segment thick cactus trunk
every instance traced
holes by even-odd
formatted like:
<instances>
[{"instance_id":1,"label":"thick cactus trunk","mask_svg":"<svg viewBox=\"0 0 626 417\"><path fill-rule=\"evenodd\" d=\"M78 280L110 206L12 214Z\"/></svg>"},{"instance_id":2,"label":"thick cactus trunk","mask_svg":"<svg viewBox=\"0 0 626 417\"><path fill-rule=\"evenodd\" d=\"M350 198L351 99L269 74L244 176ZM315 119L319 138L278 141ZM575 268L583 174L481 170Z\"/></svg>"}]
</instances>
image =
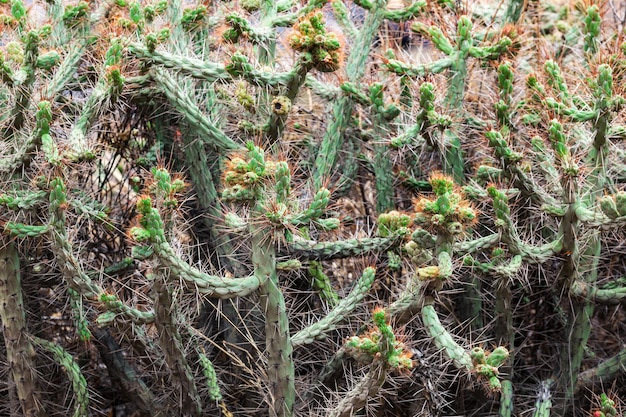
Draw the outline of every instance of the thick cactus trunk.
<instances>
[{"instance_id":1,"label":"thick cactus trunk","mask_svg":"<svg viewBox=\"0 0 626 417\"><path fill-rule=\"evenodd\" d=\"M35 358L36 354L27 332L24 306L23 302L20 275L20 264L17 251L13 243L2 243L0 250L0 316L2 320L4 341L6 347L7 357L10 367L10 372L24 416L30 417L46 415L37 395L37 380L35 370Z\"/></svg>"}]
</instances>

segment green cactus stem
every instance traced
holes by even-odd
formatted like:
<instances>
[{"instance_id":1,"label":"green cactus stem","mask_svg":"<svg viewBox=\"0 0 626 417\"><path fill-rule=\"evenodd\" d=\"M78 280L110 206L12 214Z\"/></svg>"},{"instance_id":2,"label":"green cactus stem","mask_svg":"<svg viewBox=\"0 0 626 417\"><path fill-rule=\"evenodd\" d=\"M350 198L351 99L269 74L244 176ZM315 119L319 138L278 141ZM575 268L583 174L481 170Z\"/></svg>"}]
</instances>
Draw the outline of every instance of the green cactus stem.
<instances>
[{"instance_id":1,"label":"green cactus stem","mask_svg":"<svg viewBox=\"0 0 626 417\"><path fill-rule=\"evenodd\" d=\"M575 280L571 288L572 295L575 295L584 299L589 299L599 304L612 305L621 304L626 301L626 287L619 287L603 289L604 288L598 288L580 280Z\"/></svg>"},{"instance_id":2,"label":"green cactus stem","mask_svg":"<svg viewBox=\"0 0 626 417\"><path fill-rule=\"evenodd\" d=\"M393 330L387 320L386 312L382 309L376 309L373 314L373 319L376 329L372 329L369 333L361 337L353 336L346 344L346 351L358 360L362 358L371 362L370 370L357 384L351 391L347 392L335 407L330 415L334 417L346 417L351 416L365 405L368 399L376 395L386 378L387 370L392 369L404 370L412 368L411 353L407 351L406 346L397 340Z\"/></svg>"},{"instance_id":3,"label":"green cactus stem","mask_svg":"<svg viewBox=\"0 0 626 417\"><path fill-rule=\"evenodd\" d=\"M342 96L334 103L330 121L328 125L320 146L320 150L315 160L315 168L313 176L313 189L320 189L331 177L339 156L344 134L352 113L353 103L348 97ZM377 0L372 3L373 7L369 10L355 43L352 47L352 51L347 60L345 69L349 82L358 83L364 74L366 61L375 36L384 17L386 0Z\"/></svg>"},{"instance_id":4,"label":"green cactus stem","mask_svg":"<svg viewBox=\"0 0 626 417\"><path fill-rule=\"evenodd\" d=\"M166 240L161 217L157 209L152 207L152 198L146 197L138 202L138 208L141 215L140 222L142 227L135 227L129 233L138 241L148 240L151 244L155 254L163 267L167 268L174 277L182 279L190 287L197 291L219 298L228 298L245 296L259 289L267 277L254 274L244 278L228 278L207 274L190 265L178 256Z\"/></svg>"},{"instance_id":5,"label":"green cactus stem","mask_svg":"<svg viewBox=\"0 0 626 417\"><path fill-rule=\"evenodd\" d=\"M209 395L211 400L216 401L221 401L223 397L219 386L215 369L212 363L205 354L199 353L200 362L203 370L203 373L206 379L207 388L209 389Z\"/></svg>"},{"instance_id":6,"label":"green cactus stem","mask_svg":"<svg viewBox=\"0 0 626 417\"><path fill-rule=\"evenodd\" d=\"M385 362L381 359L376 359L372 364L370 369L366 375L348 392L344 394L338 404L335 405L329 415L329 417L348 417L353 416L355 411L360 409L365 406L369 398L376 395L386 378L387 371Z\"/></svg>"},{"instance_id":7,"label":"green cactus stem","mask_svg":"<svg viewBox=\"0 0 626 417\"><path fill-rule=\"evenodd\" d=\"M323 272L321 262L317 261L310 261L308 271L313 280L312 287L320 293L320 297L332 308L336 306L340 301L339 297L333 288L330 282L330 278Z\"/></svg>"},{"instance_id":8,"label":"green cactus stem","mask_svg":"<svg viewBox=\"0 0 626 417\"><path fill-rule=\"evenodd\" d=\"M471 370L475 367L469 354L465 349L455 342L451 335L443 326L439 320L437 313L434 308L433 304L434 300L428 296L422 309L422 319L425 326L435 345L440 349L445 352L446 356L451 359L457 368Z\"/></svg>"},{"instance_id":9,"label":"green cactus stem","mask_svg":"<svg viewBox=\"0 0 626 417\"><path fill-rule=\"evenodd\" d=\"M109 330L94 328L94 340L104 362L111 376L119 382L124 391L130 394L130 396L137 408L151 415L158 415L158 411L162 406L144 382L137 373L129 364L120 346L111 335Z\"/></svg>"},{"instance_id":10,"label":"green cactus stem","mask_svg":"<svg viewBox=\"0 0 626 417\"><path fill-rule=\"evenodd\" d=\"M351 19L349 13L349 11L345 4L343 0L331 0L331 5L334 17L342 29L343 33L351 39L356 39L358 34L358 30Z\"/></svg>"},{"instance_id":11,"label":"green cactus stem","mask_svg":"<svg viewBox=\"0 0 626 417\"><path fill-rule=\"evenodd\" d=\"M501 132L493 131L488 131L485 135L489 142L489 145L494 149L496 158L501 161L503 169L502 174L507 178L514 181L514 185L520 189L523 194L539 205L549 204L555 206L559 204L557 200L553 197L542 187L530 178L520 165L522 158L521 154L512 150ZM542 146L542 143L535 142L538 146Z\"/></svg>"},{"instance_id":12,"label":"green cactus stem","mask_svg":"<svg viewBox=\"0 0 626 417\"><path fill-rule=\"evenodd\" d=\"M26 320L22 294L19 256L14 244L2 241L0 247L0 316L3 326L4 343L6 347L7 360L10 366L10 375L16 390L22 411L25 416L44 416L45 412L37 396L38 389L37 378L35 371L35 361L36 353L27 335Z\"/></svg>"},{"instance_id":13,"label":"green cactus stem","mask_svg":"<svg viewBox=\"0 0 626 417\"><path fill-rule=\"evenodd\" d=\"M565 197L569 204L568 211L560 224L559 235L568 254L558 279L571 291L577 277L592 288L597 281L601 250L600 232L592 229L586 237L587 246L583 249L579 248L577 206L593 207L596 202L603 194L607 180L609 144L606 139L606 131L611 115L606 106L612 95L612 74L609 66L600 66L597 81L595 111L599 111L597 119L593 121L593 129L594 139L585 158L585 163L590 169L585 190L579 190L578 171L573 169L565 144L558 124L553 123L551 129L553 146L559 160ZM578 375L591 329L591 320L595 306L588 292L583 302L574 303L566 335L569 344L568 349L563 349L562 362L570 364L560 376L560 382L565 391L566 403L570 401L574 393Z\"/></svg>"},{"instance_id":14,"label":"green cactus stem","mask_svg":"<svg viewBox=\"0 0 626 417\"><path fill-rule=\"evenodd\" d=\"M321 12L305 16L295 24L289 39L290 46L300 54L282 93L290 102L294 101L301 87L305 82L308 72L314 68L324 72L332 72L339 68L341 62L340 43L334 33L326 31ZM283 130L289 113L282 114L274 111L271 116L266 128L268 138L270 145L275 143Z\"/></svg>"},{"instance_id":15,"label":"green cactus stem","mask_svg":"<svg viewBox=\"0 0 626 417\"><path fill-rule=\"evenodd\" d=\"M386 251L398 243L398 237L394 237L380 238L350 239L333 242L317 242L301 240L297 240L288 244L281 250L280 254L300 257L305 259L326 260L351 257L357 255L361 255L370 252Z\"/></svg>"},{"instance_id":16,"label":"green cactus stem","mask_svg":"<svg viewBox=\"0 0 626 417\"><path fill-rule=\"evenodd\" d=\"M359 306L374 282L375 274L375 269L371 267L365 269L361 277L356 283L351 292L344 298L323 318L310 326L303 329L292 336L292 343L294 347L304 344L309 344L318 339L322 339L326 337L327 333L335 329L340 322L345 320L355 308Z\"/></svg>"},{"instance_id":17,"label":"green cactus stem","mask_svg":"<svg viewBox=\"0 0 626 417\"><path fill-rule=\"evenodd\" d=\"M83 270L78 259L74 255L73 249L66 230L65 212L67 205L65 185L60 178L54 178L50 184L50 225L49 229L50 239L53 243L52 251L62 272L64 277L70 288L79 293L84 297L93 301L98 300L103 301L106 307L110 308L113 318L118 314L127 319L140 323L151 323L154 319L153 313L149 311L141 311L127 306L111 296L107 295L105 291L97 285L93 281Z\"/></svg>"},{"instance_id":18,"label":"green cactus stem","mask_svg":"<svg viewBox=\"0 0 626 417\"><path fill-rule=\"evenodd\" d=\"M520 0L508 0L505 13L503 17L503 23L505 24L510 23L515 24L519 22L524 13L525 9L527 6L527 2Z\"/></svg>"},{"instance_id":19,"label":"green cactus stem","mask_svg":"<svg viewBox=\"0 0 626 417\"><path fill-rule=\"evenodd\" d=\"M501 381L499 417L512 417L514 408L513 397L513 387L512 383L510 379L506 379Z\"/></svg>"},{"instance_id":20,"label":"green cactus stem","mask_svg":"<svg viewBox=\"0 0 626 417\"><path fill-rule=\"evenodd\" d=\"M595 367L586 370L578 375L576 388L576 392L580 392L585 389L588 389L595 385L601 385L608 386L610 382L623 373L624 368L626 365L626 349L621 349L617 354L602 362Z\"/></svg>"},{"instance_id":21,"label":"green cactus stem","mask_svg":"<svg viewBox=\"0 0 626 417\"><path fill-rule=\"evenodd\" d=\"M554 383L554 380L546 380L548 381L543 381L537 395L537 399L535 403L535 410L532 417L550 417L552 407L552 403L551 394L550 390Z\"/></svg>"},{"instance_id":22,"label":"green cactus stem","mask_svg":"<svg viewBox=\"0 0 626 417\"><path fill-rule=\"evenodd\" d=\"M184 94L176 80L165 71L155 68L154 70L154 78L157 83L173 106L186 118L192 127L214 147L222 152L232 150L239 149L240 147L204 115L194 102L193 103L188 95Z\"/></svg>"},{"instance_id":23,"label":"green cactus stem","mask_svg":"<svg viewBox=\"0 0 626 417\"><path fill-rule=\"evenodd\" d=\"M160 271L153 282L153 287L157 295L155 301L155 325L158 330L158 340L165 357L166 362L174 378L180 387L181 414L193 416L198 416L202 414L202 402L197 390L192 370L186 358L176 316L176 307L173 301L164 275L166 271Z\"/></svg>"},{"instance_id":24,"label":"green cactus stem","mask_svg":"<svg viewBox=\"0 0 626 417\"><path fill-rule=\"evenodd\" d=\"M599 6L594 4L588 7L584 19L583 18L584 24L583 32L584 36L584 51L591 55L596 55L599 49L601 20Z\"/></svg>"},{"instance_id":25,"label":"green cactus stem","mask_svg":"<svg viewBox=\"0 0 626 417\"><path fill-rule=\"evenodd\" d=\"M494 46L473 46L474 40L471 33L472 29L472 21L466 16L460 16L457 26L457 32L454 44L448 39L439 27L433 25L428 27L422 23L417 23L412 26L413 31L430 38L436 48L443 52L446 56L439 60L424 65L410 66L394 59L389 60L386 65L389 70L401 75L416 77L421 77L431 73L438 73L449 70L447 91L445 101L446 106L453 111L462 110L464 99L467 74L467 63L469 57L484 60L491 60L498 59L511 46L511 40L504 35ZM457 182L463 183L465 179L463 158L460 139L456 133L450 129L446 129L440 139L442 143L441 149L443 166L446 173L453 175Z\"/></svg>"},{"instance_id":26,"label":"green cactus stem","mask_svg":"<svg viewBox=\"0 0 626 417\"><path fill-rule=\"evenodd\" d=\"M71 383L75 398L75 409L72 417L79 417L89 415L89 394L86 380L81 371L79 366L74 359L73 356L60 346L55 343L36 337L32 337L34 343L51 353L54 359L60 366L66 374Z\"/></svg>"},{"instance_id":27,"label":"green cactus stem","mask_svg":"<svg viewBox=\"0 0 626 417\"><path fill-rule=\"evenodd\" d=\"M39 44L40 40L38 31L32 30L25 35L24 56L23 64L20 70L21 75L16 74L14 78L20 78L19 88L16 89L15 105L11 112L11 124L3 131L3 136L5 140L10 138L23 127L25 120L26 112L29 106L35 79L35 74L39 52Z\"/></svg>"},{"instance_id":28,"label":"green cactus stem","mask_svg":"<svg viewBox=\"0 0 626 417\"><path fill-rule=\"evenodd\" d=\"M104 69L107 73L103 74L86 101L80 114L68 136L71 157L75 159L81 159L86 155L91 154L87 141L87 133L91 126L102 111L104 111L109 102L117 96L121 90L123 82L123 78L119 72L119 68L112 63ZM116 46L112 44L112 49Z\"/></svg>"},{"instance_id":29,"label":"green cactus stem","mask_svg":"<svg viewBox=\"0 0 626 417\"><path fill-rule=\"evenodd\" d=\"M286 314L285 300L279 287L278 278L276 274L276 265L274 243L267 230L252 226L252 260L256 275L265 278L259 289L262 308L265 313L265 329L268 366L267 370L270 387L270 415L277 417L288 417L292 415L295 401L295 369L292 355L293 347L290 338L288 318ZM256 211L263 210L263 207L257 207Z\"/></svg>"},{"instance_id":30,"label":"green cactus stem","mask_svg":"<svg viewBox=\"0 0 626 417\"><path fill-rule=\"evenodd\" d=\"M84 311L82 301L80 294L71 288L67 289L69 296L70 302L70 306L75 325L76 330L78 337L80 341L86 342L90 341L91 337L91 333L89 329L89 324Z\"/></svg>"}]
</instances>

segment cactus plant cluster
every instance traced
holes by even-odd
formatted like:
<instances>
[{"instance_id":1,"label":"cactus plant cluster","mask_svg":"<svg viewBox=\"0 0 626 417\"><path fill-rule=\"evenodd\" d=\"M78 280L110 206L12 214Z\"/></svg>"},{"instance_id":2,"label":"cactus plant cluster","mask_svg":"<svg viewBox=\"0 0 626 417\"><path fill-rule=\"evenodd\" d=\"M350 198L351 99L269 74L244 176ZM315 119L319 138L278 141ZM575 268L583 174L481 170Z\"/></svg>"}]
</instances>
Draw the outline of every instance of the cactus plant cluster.
<instances>
[{"instance_id":1,"label":"cactus plant cluster","mask_svg":"<svg viewBox=\"0 0 626 417\"><path fill-rule=\"evenodd\" d=\"M0 0L0 224L0 295L2 396L0 413L29 416L114 414L120 406L147 416L204 415L335 416L382 415L616 416L624 398L626 263L623 256L626 216L626 49L624 20L606 3L592 0L565 5L514 0L487 2L354 0L183 2L179 0L105 0L86 2ZM407 42L385 42L389 27L405 28Z\"/></svg>"}]
</instances>

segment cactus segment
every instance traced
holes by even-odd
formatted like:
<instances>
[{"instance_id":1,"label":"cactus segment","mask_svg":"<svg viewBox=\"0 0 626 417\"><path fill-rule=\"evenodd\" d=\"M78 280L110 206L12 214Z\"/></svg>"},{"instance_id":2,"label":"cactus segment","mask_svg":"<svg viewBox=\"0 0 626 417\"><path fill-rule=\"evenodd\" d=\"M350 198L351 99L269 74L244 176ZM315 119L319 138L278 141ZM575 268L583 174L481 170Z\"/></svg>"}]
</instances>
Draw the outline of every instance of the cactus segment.
<instances>
[{"instance_id":1,"label":"cactus segment","mask_svg":"<svg viewBox=\"0 0 626 417\"><path fill-rule=\"evenodd\" d=\"M79 366L71 355L60 346L54 343L37 337L33 337L33 341L38 345L52 354L54 360L58 363L72 383L72 388L74 392L75 400L75 409L73 415L75 417L85 416L89 414L89 394L86 380L81 371Z\"/></svg>"},{"instance_id":2,"label":"cactus segment","mask_svg":"<svg viewBox=\"0 0 626 417\"><path fill-rule=\"evenodd\" d=\"M580 373L577 382L576 392L584 388L588 388L598 383L602 384L603 382L611 380L618 375L623 372L624 366L626 366L626 349L622 349L617 354L602 362L595 367L591 368Z\"/></svg>"},{"instance_id":3,"label":"cactus segment","mask_svg":"<svg viewBox=\"0 0 626 417\"><path fill-rule=\"evenodd\" d=\"M315 220L322 216L329 202L330 198L330 191L322 187L315 195L311 203L307 209L303 212L295 216L291 219L291 223L295 226L307 225L310 221Z\"/></svg>"},{"instance_id":4,"label":"cactus segment","mask_svg":"<svg viewBox=\"0 0 626 417\"><path fill-rule=\"evenodd\" d=\"M288 254L306 259L327 260L345 258L370 252L375 252L389 249L397 243L397 237L391 237L387 238L350 239L334 242L324 242L320 243L307 241L297 240L287 245L280 254Z\"/></svg>"},{"instance_id":5,"label":"cactus segment","mask_svg":"<svg viewBox=\"0 0 626 417\"><path fill-rule=\"evenodd\" d=\"M17 393L17 397L24 415L43 415L44 410L37 400L38 385L35 370L35 358L36 354L29 337L26 326L26 314L22 294L20 267L20 262L15 244L2 242L0 249L0 317L3 327L3 334L7 357L10 367L9 371Z\"/></svg>"},{"instance_id":6,"label":"cactus segment","mask_svg":"<svg viewBox=\"0 0 626 417\"><path fill-rule=\"evenodd\" d=\"M535 411L532 417L550 417L552 405L552 398L550 390L554 383L553 379L542 382L539 390L537 394L537 399L535 403Z\"/></svg>"},{"instance_id":7,"label":"cactus segment","mask_svg":"<svg viewBox=\"0 0 626 417\"><path fill-rule=\"evenodd\" d=\"M310 261L308 271L313 280L312 287L320 293L320 297L332 308L336 307L340 301L339 297L331 285L329 277L324 273L320 262L316 261Z\"/></svg>"},{"instance_id":8,"label":"cactus segment","mask_svg":"<svg viewBox=\"0 0 626 417\"><path fill-rule=\"evenodd\" d=\"M374 268L368 266L364 271L361 277L357 282L351 292L344 298L323 318L314 324L301 330L292 336L292 343L294 347L299 345L312 343L315 339L322 339L326 337L327 333L335 329L340 322L346 319L353 310L358 307L373 284L376 272Z\"/></svg>"},{"instance_id":9,"label":"cactus segment","mask_svg":"<svg viewBox=\"0 0 626 417\"><path fill-rule=\"evenodd\" d=\"M422 309L422 319L429 334L433 339L433 341L437 347L445 352L447 356L451 359L457 368L471 370L474 368L473 362L469 354L461 346L456 343L452 337L440 322L437 313L432 305L425 305Z\"/></svg>"},{"instance_id":10,"label":"cactus segment","mask_svg":"<svg viewBox=\"0 0 626 417\"><path fill-rule=\"evenodd\" d=\"M7 222L5 225L5 230L12 235L19 238L38 237L46 234L49 230L49 226L45 225L41 226L33 225L28 225L21 223Z\"/></svg>"},{"instance_id":11,"label":"cactus segment","mask_svg":"<svg viewBox=\"0 0 626 417\"><path fill-rule=\"evenodd\" d=\"M187 95L183 94L177 83L173 77L163 70L155 69L155 80L173 106L183 115L198 132L207 138L208 143L220 150L225 151L239 149L239 145L229 138L209 120L204 116L199 108L191 100Z\"/></svg>"},{"instance_id":12,"label":"cactus segment","mask_svg":"<svg viewBox=\"0 0 626 417\"><path fill-rule=\"evenodd\" d=\"M197 416L202 415L202 402L198 393L193 373L186 357L178 324L175 317L177 308L174 304L166 282L167 278L158 273L153 283L153 287L156 293L155 306L155 325L158 331L158 341L172 376L178 381L180 388L180 400L182 404L181 411L184 415Z\"/></svg>"},{"instance_id":13,"label":"cactus segment","mask_svg":"<svg viewBox=\"0 0 626 417\"><path fill-rule=\"evenodd\" d=\"M219 386L215 369L212 363L205 354L199 352L200 363L202 367L204 376L205 376L210 399L214 401L221 401L223 397Z\"/></svg>"},{"instance_id":14,"label":"cactus segment","mask_svg":"<svg viewBox=\"0 0 626 417\"><path fill-rule=\"evenodd\" d=\"M601 23L600 11L598 5L595 4L588 7L586 11L586 15L584 18L584 26L583 30L584 36L584 51L592 55L597 55L600 39L599 39Z\"/></svg>"}]
</instances>

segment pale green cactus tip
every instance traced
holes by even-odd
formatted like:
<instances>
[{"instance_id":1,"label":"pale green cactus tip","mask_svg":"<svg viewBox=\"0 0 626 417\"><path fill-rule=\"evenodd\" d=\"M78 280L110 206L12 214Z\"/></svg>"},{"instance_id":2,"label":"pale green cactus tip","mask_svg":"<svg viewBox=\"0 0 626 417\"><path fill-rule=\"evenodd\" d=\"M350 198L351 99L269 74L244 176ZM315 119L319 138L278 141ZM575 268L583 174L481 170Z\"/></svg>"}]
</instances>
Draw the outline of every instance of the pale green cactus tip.
<instances>
[{"instance_id":1,"label":"pale green cactus tip","mask_svg":"<svg viewBox=\"0 0 626 417\"><path fill-rule=\"evenodd\" d=\"M342 44L336 34L332 32L327 32L323 20L323 14L320 12L314 12L303 17L294 24L292 33L289 37L289 45L295 50L302 53L307 54L312 66L322 72L332 72L337 70L343 62Z\"/></svg>"},{"instance_id":2,"label":"pale green cactus tip","mask_svg":"<svg viewBox=\"0 0 626 417\"><path fill-rule=\"evenodd\" d=\"M194 8L185 9L182 16L181 20L181 24L185 30L189 31L194 30L199 28L205 20L208 13L208 8L204 5L200 5Z\"/></svg>"},{"instance_id":3,"label":"pale green cactus tip","mask_svg":"<svg viewBox=\"0 0 626 417\"><path fill-rule=\"evenodd\" d=\"M506 361L510 355L507 349L503 347L498 347L490 353L486 353L482 347L475 347L470 352L470 356L473 365L474 371L479 378L486 380L486 385L490 392L500 392L502 387L499 378L499 369Z\"/></svg>"},{"instance_id":4,"label":"pale green cactus tip","mask_svg":"<svg viewBox=\"0 0 626 417\"><path fill-rule=\"evenodd\" d=\"M89 5L86 1L82 1L75 5L66 5L64 13L62 19L66 26L70 27L74 27L86 21L89 11Z\"/></svg>"},{"instance_id":5,"label":"pale green cactus tip","mask_svg":"<svg viewBox=\"0 0 626 417\"><path fill-rule=\"evenodd\" d=\"M158 211L152 206L152 198L149 196L144 196L139 198L137 204L138 220L139 226L132 227L128 232L128 236L135 241L140 242L150 241L163 236L163 223Z\"/></svg>"},{"instance_id":6,"label":"pale green cactus tip","mask_svg":"<svg viewBox=\"0 0 626 417\"><path fill-rule=\"evenodd\" d=\"M346 343L346 349L351 356L360 362L371 362L376 356L382 359L393 369L399 371L409 370L413 367L412 354L411 350L407 348L405 344L398 340L392 328L389 323L385 310L381 308L376 308L372 315L375 326L366 334L362 336L352 336Z\"/></svg>"},{"instance_id":7,"label":"pale green cactus tip","mask_svg":"<svg viewBox=\"0 0 626 417\"><path fill-rule=\"evenodd\" d=\"M243 154L239 152L234 153L226 163L223 178L226 188L222 191L222 196L225 200L234 201L249 201L260 198L262 190L267 179L274 177L276 173L277 163L270 160L266 161L264 151L259 147L255 146L251 141L246 144L247 154Z\"/></svg>"},{"instance_id":8,"label":"pale green cactus tip","mask_svg":"<svg viewBox=\"0 0 626 417\"><path fill-rule=\"evenodd\" d=\"M615 401L610 398L605 392L600 395L600 409L596 410L591 413L591 417L614 417L618 415Z\"/></svg>"},{"instance_id":9,"label":"pale green cactus tip","mask_svg":"<svg viewBox=\"0 0 626 417\"><path fill-rule=\"evenodd\" d=\"M584 35L584 51L590 53L595 54L598 49L598 45L601 28L601 19L599 7L595 4L588 7L586 11L586 15L583 20L584 24L583 31Z\"/></svg>"},{"instance_id":10,"label":"pale green cactus tip","mask_svg":"<svg viewBox=\"0 0 626 417\"><path fill-rule=\"evenodd\" d=\"M435 198L420 197L415 204L415 210L414 223L420 227L429 228L454 236L461 235L472 225L476 222L477 216L477 212L465 198L461 191L456 188L452 177L439 173L434 173L429 180L435 194Z\"/></svg>"},{"instance_id":11,"label":"pale green cactus tip","mask_svg":"<svg viewBox=\"0 0 626 417\"><path fill-rule=\"evenodd\" d=\"M389 237L397 234L403 236L410 233L409 228L412 223L411 215L393 210L393 211L379 215L378 220L378 232L381 237Z\"/></svg>"},{"instance_id":12,"label":"pale green cactus tip","mask_svg":"<svg viewBox=\"0 0 626 417\"><path fill-rule=\"evenodd\" d=\"M255 101L252 95L248 91L248 86L245 82L241 82L236 85L235 95L237 102L243 106L247 110L251 112L255 112Z\"/></svg>"},{"instance_id":13,"label":"pale green cactus tip","mask_svg":"<svg viewBox=\"0 0 626 417\"><path fill-rule=\"evenodd\" d=\"M620 212L618 208L615 196L608 195L598 199L600 210L608 217L613 220L621 216Z\"/></svg>"},{"instance_id":14,"label":"pale green cactus tip","mask_svg":"<svg viewBox=\"0 0 626 417\"><path fill-rule=\"evenodd\" d=\"M152 169L153 180L148 186L149 192L158 200L162 201L165 207L174 207L178 205L178 201L176 196L186 188L186 184L182 178L172 176L167 169L161 167L156 169L156 167Z\"/></svg>"}]
</instances>

